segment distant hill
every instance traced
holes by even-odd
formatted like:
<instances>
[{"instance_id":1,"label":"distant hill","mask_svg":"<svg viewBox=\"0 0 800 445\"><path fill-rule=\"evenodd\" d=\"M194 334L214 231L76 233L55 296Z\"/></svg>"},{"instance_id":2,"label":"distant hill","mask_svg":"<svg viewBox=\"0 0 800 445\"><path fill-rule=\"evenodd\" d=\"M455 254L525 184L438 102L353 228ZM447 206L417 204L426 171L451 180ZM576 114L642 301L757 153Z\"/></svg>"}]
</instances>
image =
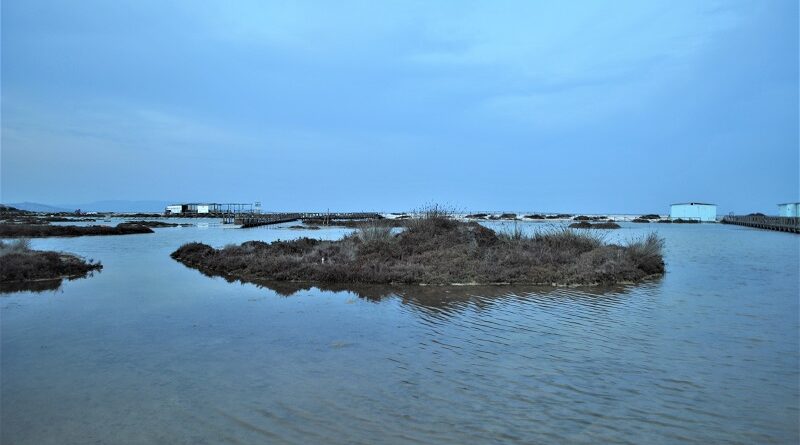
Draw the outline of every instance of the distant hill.
<instances>
[{"instance_id":1,"label":"distant hill","mask_svg":"<svg viewBox=\"0 0 800 445\"><path fill-rule=\"evenodd\" d=\"M127 212L160 213L164 211L165 207L172 203L167 201L144 200L140 201L116 200L107 200L88 203L63 205L73 210L78 209L84 212Z\"/></svg>"},{"instance_id":2,"label":"distant hill","mask_svg":"<svg viewBox=\"0 0 800 445\"><path fill-rule=\"evenodd\" d=\"M37 212L72 212L79 208L83 212L131 212L154 213L161 213L170 202L164 201L138 201L116 200L107 200L78 204L62 204L52 205L28 202L16 203L8 203L7 205L22 210Z\"/></svg>"},{"instance_id":3,"label":"distant hill","mask_svg":"<svg viewBox=\"0 0 800 445\"><path fill-rule=\"evenodd\" d=\"M69 212L75 210L62 207L57 207L39 203L27 202L23 202L21 203L10 203L6 205L10 206L16 208L16 209L34 212L49 212L53 213L62 212Z\"/></svg>"}]
</instances>

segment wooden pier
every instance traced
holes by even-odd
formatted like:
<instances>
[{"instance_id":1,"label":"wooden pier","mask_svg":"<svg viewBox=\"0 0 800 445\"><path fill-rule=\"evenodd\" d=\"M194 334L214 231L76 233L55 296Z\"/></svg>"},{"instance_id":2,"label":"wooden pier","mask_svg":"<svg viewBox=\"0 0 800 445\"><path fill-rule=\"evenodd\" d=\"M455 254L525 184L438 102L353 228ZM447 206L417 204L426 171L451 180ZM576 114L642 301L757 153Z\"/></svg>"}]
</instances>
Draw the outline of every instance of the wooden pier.
<instances>
[{"instance_id":1,"label":"wooden pier","mask_svg":"<svg viewBox=\"0 0 800 445\"><path fill-rule=\"evenodd\" d=\"M363 212L337 213L316 213L312 212L298 213L261 213L242 212L238 213L230 213L223 215L223 224L234 224L241 225L241 228L249 228L283 223L295 221L303 221L312 219L324 221L324 224L334 222L338 220L368 220L383 219L382 215L377 213Z\"/></svg>"},{"instance_id":2,"label":"wooden pier","mask_svg":"<svg viewBox=\"0 0 800 445\"><path fill-rule=\"evenodd\" d=\"M800 217L791 217L769 216L752 215L742 216L729 215L724 217L720 222L724 224L732 224L761 229L780 231L795 233L800 233Z\"/></svg>"}]
</instances>

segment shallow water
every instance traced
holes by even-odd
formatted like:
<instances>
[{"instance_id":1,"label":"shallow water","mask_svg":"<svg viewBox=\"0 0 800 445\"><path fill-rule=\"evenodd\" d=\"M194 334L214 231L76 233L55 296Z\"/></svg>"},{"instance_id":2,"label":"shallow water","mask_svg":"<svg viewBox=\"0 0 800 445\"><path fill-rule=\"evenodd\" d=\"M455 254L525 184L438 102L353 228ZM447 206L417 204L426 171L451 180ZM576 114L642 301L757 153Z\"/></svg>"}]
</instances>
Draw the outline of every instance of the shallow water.
<instances>
[{"instance_id":1,"label":"shallow water","mask_svg":"<svg viewBox=\"0 0 800 445\"><path fill-rule=\"evenodd\" d=\"M666 240L667 275L662 280L611 289L483 288L364 288L340 293L308 289L287 296L267 288L207 277L168 258L183 242L200 241L217 246L249 240L288 239L303 235L334 240L349 230L300 231L277 227L238 230L217 225L215 220L191 220L203 227L155 229L156 234L33 240L33 248L64 250L103 261L104 271L89 278L65 282L57 292L1 294L0 432L2 444L181 443L797 443L800 392L798 278L800 266L800 236L714 224L693 225L629 224L607 234L610 239L626 240L656 229Z\"/></svg>"}]
</instances>

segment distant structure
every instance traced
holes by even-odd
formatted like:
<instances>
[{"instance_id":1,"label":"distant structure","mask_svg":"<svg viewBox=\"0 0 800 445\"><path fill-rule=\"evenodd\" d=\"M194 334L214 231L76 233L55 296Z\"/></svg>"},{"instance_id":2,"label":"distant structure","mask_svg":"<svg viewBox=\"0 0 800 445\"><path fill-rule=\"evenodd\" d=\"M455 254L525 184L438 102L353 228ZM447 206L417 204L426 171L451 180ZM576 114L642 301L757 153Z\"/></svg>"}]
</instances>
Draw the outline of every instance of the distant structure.
<instances>
[{"instance_id":1,"label":"distant structure","mask_svg":"<svg viewBox=\"0 0 800 445\"><path fill-rule=\"evenodd\" d=\"M218 215L233 213L253 213L257 209L260 213L260 202L255 204L235 203L192 203L174 204L166 206L165 210L165 214L172 215L180 214L185 215L195 215L199 214Z\"/></svg>"},{"instance_id":2,"label":"distant structure","mask_svg":"<svg viewBox=\"0 0 800 445\"><path fill-rule=\"evenodd\" d=\"M670 214L670 219L679 219L698 220L702 222L715 222L717 215L717 206L714 204L690 202L688 203L677 203L671 205Z\"/></svg>"},{"instance_id":3,"label":"distant structure","mask_svg":"<svg viewBox=\"0 0 800 445\"><path fill-rule=\"evenodd\" d=\"M793 203L788 203L778 204L779 211L778 214L779 216L790 217L800 217L800 202L795 202Z\"/></svg>"}]
</instances>

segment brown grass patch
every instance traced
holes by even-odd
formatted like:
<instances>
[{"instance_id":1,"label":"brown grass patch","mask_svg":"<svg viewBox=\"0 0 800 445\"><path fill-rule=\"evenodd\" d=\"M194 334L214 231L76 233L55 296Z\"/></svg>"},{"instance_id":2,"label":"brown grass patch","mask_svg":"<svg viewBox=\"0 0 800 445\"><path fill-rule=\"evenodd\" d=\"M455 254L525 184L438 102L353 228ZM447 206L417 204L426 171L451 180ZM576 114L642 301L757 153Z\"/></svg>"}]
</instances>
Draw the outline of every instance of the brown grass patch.
<instances>
[{"instance_id":1,"label":"brown grass patch","mask_svg":"<svg viewBox=\"0 0 800 445\"><path fill-rule=\"evenodd\" d=\"M639 281L649 276L663 274L664 268L660 241L655 235L625 246L608 244L596 233L575 231L565 227L544 229L528 236L518 228L508 233L498 233L475 222L462 222L436 213L407 220L405 229L397 233L384 225L366 226L338 241L322 241L308 238L268 243L253 241L217 249L201 243L186 244L171 254L173 258L206 274L247 281L280 281L338 283L411 284L450 284L459 283L482 284L504 283L572 285L608 284Z\"/></svg>"}]
</instances>

